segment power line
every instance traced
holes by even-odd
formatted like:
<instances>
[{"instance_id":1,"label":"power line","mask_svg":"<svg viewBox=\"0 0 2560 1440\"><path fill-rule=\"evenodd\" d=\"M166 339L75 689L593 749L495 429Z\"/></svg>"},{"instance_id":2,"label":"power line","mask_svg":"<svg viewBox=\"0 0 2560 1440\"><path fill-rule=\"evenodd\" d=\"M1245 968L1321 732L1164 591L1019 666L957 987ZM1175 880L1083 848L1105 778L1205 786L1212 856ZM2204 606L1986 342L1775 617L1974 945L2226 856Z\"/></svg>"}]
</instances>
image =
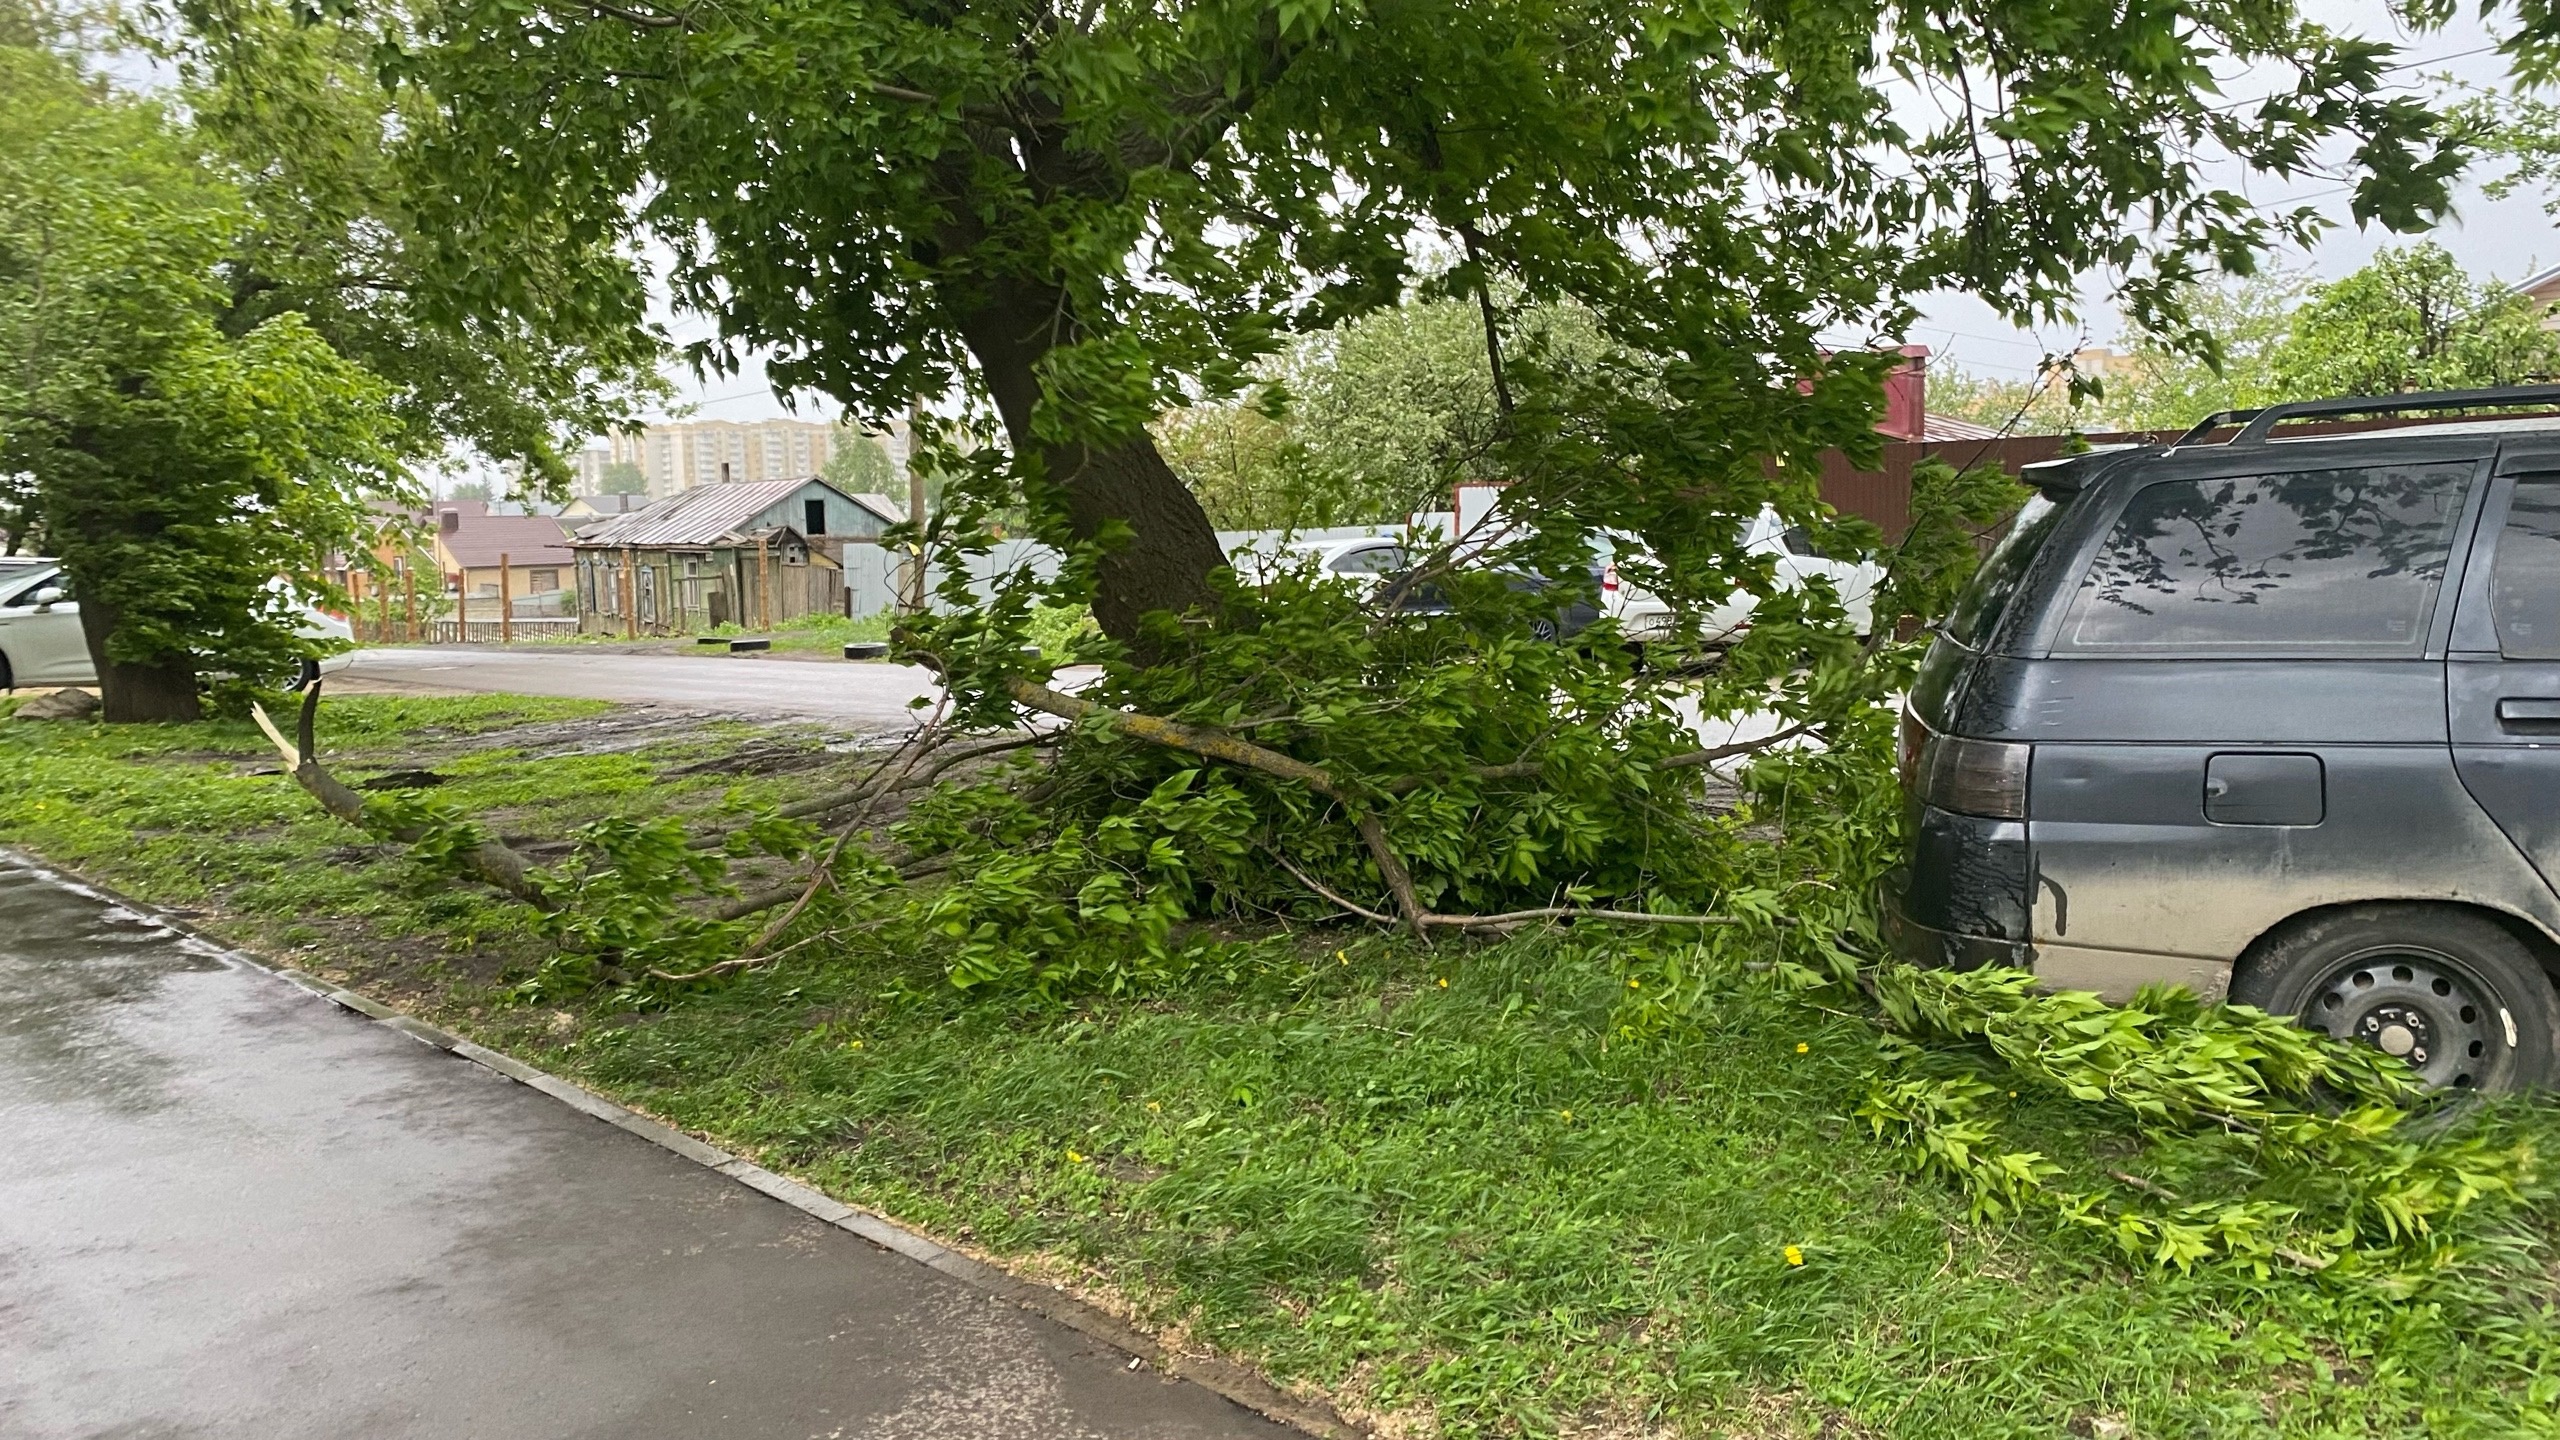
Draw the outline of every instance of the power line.
<instances>
[{"instance_id":1,"label":"power line","mask_svg":"<svg viewBox=\"0 0 2560 1440\"><path fill-rule=\"evenodd\" d=\"M2465 59L2497 50L2499 46L2493 43L2439 56L2414 59L2382 67L2377 73L2388 74ZM2283 91L2272 94L2238 99L2207 107L2208 113L2217 113L2283 98Z\"/></svg>"}]
</instances>

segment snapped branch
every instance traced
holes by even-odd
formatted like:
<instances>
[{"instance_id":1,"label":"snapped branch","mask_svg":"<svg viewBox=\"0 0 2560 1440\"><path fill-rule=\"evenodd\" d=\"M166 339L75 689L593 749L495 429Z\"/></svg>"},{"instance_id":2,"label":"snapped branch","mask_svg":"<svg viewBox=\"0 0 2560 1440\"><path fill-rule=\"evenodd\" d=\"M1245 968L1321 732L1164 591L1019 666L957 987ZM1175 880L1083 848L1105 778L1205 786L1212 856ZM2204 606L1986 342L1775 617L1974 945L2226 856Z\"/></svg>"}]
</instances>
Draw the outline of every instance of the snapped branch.
<instances>
[{"instance_id":1,"label":"snapped branch","mask_svg":"<svg viewBox=\"0 0 2560 1440\"><path fill-rule=\"evenodd\" d=\"M331 815L360 829L366 826L364 798L333 775L315 759L313 744L314 727L321 686L316 679L305 691L297 723L297 740L288 740L262 707L252 704L252 716L277 749L291 777ZM460 857L463 867L481 880L536 909L550 913L558 903L533 880L533 867L518 853L494 837L484 837ZM390 838L412 844L428 834L425 826L410 824L392 829Z\"/></svg>"}]
</instances>

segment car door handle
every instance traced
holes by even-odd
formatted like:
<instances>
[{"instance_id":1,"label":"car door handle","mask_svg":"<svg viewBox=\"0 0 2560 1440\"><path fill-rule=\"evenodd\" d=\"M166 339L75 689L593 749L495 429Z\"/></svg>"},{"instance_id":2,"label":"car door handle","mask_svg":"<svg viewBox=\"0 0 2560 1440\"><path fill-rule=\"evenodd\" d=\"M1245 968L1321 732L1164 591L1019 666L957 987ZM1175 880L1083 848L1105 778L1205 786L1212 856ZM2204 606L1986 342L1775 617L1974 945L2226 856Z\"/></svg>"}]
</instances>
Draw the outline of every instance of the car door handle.
<instances>
[{"instance_id":1,"label":"car door handle","mask_svg":"<svg viewBox=\"0 0 2560 1440\"><path fill-rule=\"evenodd\" d=\"M2498 701L2497 714L2501 728L2521 733L2560 734L2560 699L2526 698L2505 698Z\"/></svg>"}]
</instances>

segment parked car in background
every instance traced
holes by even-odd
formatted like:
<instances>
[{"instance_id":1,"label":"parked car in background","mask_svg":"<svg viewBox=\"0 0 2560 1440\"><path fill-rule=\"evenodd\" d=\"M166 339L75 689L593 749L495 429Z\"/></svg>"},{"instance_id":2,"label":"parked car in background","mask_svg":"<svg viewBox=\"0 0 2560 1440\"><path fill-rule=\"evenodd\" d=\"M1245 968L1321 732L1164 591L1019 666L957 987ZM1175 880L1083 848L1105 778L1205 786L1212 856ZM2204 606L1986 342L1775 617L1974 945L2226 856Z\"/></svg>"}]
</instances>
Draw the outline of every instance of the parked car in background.
<instances>
[{"instance_id":1,"label":"parked car in background","mask_svg":"<svg viewBox=\"0 0 2560 1440\"><path fill-rule=\"evenodd\" d=\"M0 690L33 687L92 686L97 679L68 579L57 563L47 560L13 571L0 571ZM298 632L311 638L352 642L352 631L345 620L306 606ZM342 653L320 662L322 670L335 670L348 662Z\"/></svg>"},{"instance_id":2,"label":"parked car in background","mask_svg":"<svg viewBox=\"0 0 2560 1440\"><path fill-rule=\"evenodd\" d=\"M1913 839L1906 869L1888 883L1888 925L1901 952L1926 964L2028 966L2043 981L2123 999L2148 982L2246 1002L2405 1059L2429 1085L2494 1091L2560 1081L2560 414L2279 437L2281 420L2560 402L2560 387L2286 404L2214 418L2243 424L2228 443L2115 447L2026 467L2036 492L1935 637L1907 702L1902 751Z\"/></svg>"},{"instance_id":3,"label":"parked car in background","mask_svg":"<svg viewBox=\"0 0 2560 1440\"><path fill-rule=\"evenodd\" d=\"M1871 562L1839 560L1823 555L1803 528L1790 525L1772 508L1765 507L1745 525L1744 544L1748 550L1771 556L1780 588L1796 588L1815 575L1830 579L1857 633L1864 636L1872 626L1872 598L1883 578L1882 567ZM1641 545L1631 536L1603 536L1597 543L1603 566L1600 587L1602 607L1631 643L1644 644L1669 639L1677 631L1672 605L1621 576L1615 561L1626 548ZM1748 628L1759 598L1745 590L1739 590L1701 617L1698 638L1709 645L1736 641Z\"/></svg>"},{"instance_id":4,"label":"parked car in background","mask_svg":"<svg viewBox=\"0 0 2560 1440\"><path fill-rule=\"evenodd\" d=\"M1383 576L1403 571L1414 562L1402 540L1390 535L1286 542L1272 550L1240 549L1230 560L1248 583L1266 583L1282 570L1303 565L1321 576L1346 580L1365 592L1374 591Z\"/></svg>"}]
</instances>

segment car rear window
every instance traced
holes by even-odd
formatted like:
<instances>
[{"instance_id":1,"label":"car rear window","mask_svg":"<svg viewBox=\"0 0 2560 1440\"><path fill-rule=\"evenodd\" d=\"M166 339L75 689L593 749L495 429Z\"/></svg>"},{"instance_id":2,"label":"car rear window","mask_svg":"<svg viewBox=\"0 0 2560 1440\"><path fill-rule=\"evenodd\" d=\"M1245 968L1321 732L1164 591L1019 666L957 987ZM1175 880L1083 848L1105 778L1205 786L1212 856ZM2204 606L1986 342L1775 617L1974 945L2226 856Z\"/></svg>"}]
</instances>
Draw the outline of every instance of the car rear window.
<instances>
[{"instance_id":1,"label":"car rear window","mask_svg":"<svg viewBox=\"0 0 2560 1440\"><path fill-rule=\"evenodd\" d=\"M1942 633L1968 649L1978 651L1984 647L2029 566L2057 522L2062 507L2040 493L2021 507L2007 532L1984 561L1949 616Z\"/></svg>"},{"instance_id":2,"label":"car rear window","mask_svg":"<svg viewBox=\"0 0 2560 1440\"><path fill-rule=\"evenodd\" d=\"M2156 483L2137 491L2083 577L2065 618L2058 649L2087 652L2163 650L2239 653L2310 649L2393 654L2422 646L2473 468L2462 466L2360 468Z\"/></svg>"}]
</instances>

